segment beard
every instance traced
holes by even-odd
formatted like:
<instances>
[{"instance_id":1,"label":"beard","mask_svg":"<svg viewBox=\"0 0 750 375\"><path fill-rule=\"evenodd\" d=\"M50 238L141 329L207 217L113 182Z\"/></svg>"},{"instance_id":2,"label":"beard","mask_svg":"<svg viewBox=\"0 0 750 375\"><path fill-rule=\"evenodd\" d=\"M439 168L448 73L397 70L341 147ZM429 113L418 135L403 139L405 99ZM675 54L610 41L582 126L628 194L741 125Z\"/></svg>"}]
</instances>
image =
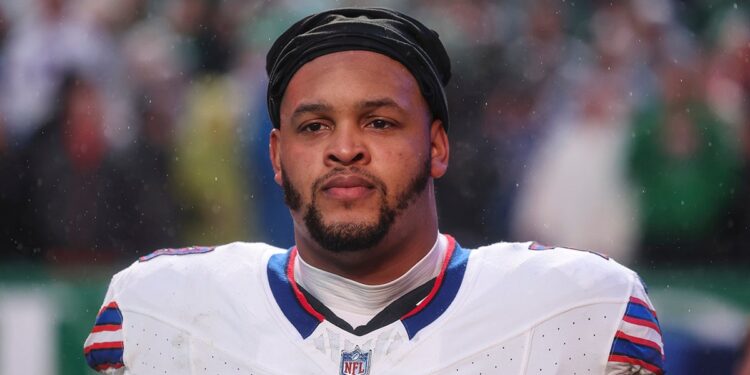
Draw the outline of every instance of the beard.
<instances>
[{"instance_id":1,"label":"beard","mask_svg":"<svg viewBox=\"0 0 750 375\"><path fill-rule=\"evenodd\" d=\"M335 169L314 181L311 191L312 201L305 206L303 219L308 231L316 242L323 248L335 253L360 251L374 247L380 243L390 230L396 218L418 198L422 192L426 189L430 174L430 159L426 158L417 173L404 190L396 194L396 203L392 206L387 202L388 192L387 187L383 181L375 176L355 167L347 169ZM325 224L324 220L316 201L316 193L324 181L340 173L354 174L366 177L380 193L380 201L377 220L373 223L359 222ZM299 190L289 181L282 165L282 184L286 204L291 210L296 211L300 210L303 204Z\"/></svg>"}]
</instances>

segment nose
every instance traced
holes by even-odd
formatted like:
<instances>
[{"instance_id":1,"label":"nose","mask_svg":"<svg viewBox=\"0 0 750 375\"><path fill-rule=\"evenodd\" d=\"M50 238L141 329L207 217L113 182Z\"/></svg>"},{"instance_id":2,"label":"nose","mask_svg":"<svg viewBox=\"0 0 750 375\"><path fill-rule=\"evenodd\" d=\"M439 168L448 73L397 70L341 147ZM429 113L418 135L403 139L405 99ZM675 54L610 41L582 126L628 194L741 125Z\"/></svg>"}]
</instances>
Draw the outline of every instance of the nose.
<instances>
[{"instance_id":1,"label":"nose","mask_svg":"<svg viewBox=\"0 0 750 375\"><path fill-rule=\"evenodd\" d=\"M363 141L362 135L356 126L337 126L336 129L329 139L330 142L326 150L325 159L326 165L331 167L342 166L348 166L368 163L370 160L370 155L368 150Z\"/></svg>"}]
</instances>

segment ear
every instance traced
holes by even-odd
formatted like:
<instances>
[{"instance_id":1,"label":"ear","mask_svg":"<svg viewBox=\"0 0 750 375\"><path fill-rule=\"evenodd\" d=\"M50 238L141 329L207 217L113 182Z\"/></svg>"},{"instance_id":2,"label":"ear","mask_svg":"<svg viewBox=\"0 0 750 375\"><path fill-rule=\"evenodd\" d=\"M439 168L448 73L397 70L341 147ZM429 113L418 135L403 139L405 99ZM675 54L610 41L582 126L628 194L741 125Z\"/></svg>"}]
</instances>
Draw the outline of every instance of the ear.
<instances>
[{"instance_id":1,"label":"ear","mask_svg":"<svg viewBox=\"0 0 750 375\"><path fill-rule=\"evenodd\" d=\"M431 123L430 134L431 144L430 148L431 158L431 178L440 178L446 173L449 160L449 142L446 130L444 128L441 120L436 119Z\"/></svg>"},{"instance_id":2,"label":"ear","mask_svg":"<svg viewBox=\"0 0 750 375\"><path fill-rule=\"evenodd\" d=\"M279 129L274 128L270 133L269 148L269 153L270 159L274 172L274 179L276 183L280 186L282 186L282 171L280 157L281 153L280 146L280 141L281 133Z\"/></svg>"}]
</instances>

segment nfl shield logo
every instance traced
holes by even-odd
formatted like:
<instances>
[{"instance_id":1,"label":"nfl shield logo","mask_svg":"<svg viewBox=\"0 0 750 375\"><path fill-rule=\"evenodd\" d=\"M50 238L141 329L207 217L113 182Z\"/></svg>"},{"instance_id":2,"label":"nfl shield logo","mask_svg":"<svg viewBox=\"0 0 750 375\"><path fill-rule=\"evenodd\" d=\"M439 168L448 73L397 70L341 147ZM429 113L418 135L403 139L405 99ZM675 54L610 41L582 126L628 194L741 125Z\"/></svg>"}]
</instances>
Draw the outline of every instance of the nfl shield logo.
<instances>
[{"instance_id":1,"label":"nfl shield logo","mask_svg":"<svg viewBox=\"0 0 750 375\"><path fill-rule=\"evenodd\" d=\"M340 375L369 375L370 362L372 351L363 352L358 346L355 346L354 350L349 352L346 351L342 351L341 358Z\"/></svg>"}]
</instances>

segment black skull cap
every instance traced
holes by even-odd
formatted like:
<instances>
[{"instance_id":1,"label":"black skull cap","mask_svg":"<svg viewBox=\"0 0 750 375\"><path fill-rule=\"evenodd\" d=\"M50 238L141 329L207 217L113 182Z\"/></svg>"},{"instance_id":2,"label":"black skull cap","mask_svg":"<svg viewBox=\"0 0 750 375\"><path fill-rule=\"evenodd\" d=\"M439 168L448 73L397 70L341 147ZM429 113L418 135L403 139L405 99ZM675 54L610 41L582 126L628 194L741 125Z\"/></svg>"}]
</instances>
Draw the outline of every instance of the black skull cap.
<instances>
[{"instance_id":1,"label":"black skull cap","mask_svg":"<svg viewBox=\"0 0 750 375\"><path fill-rule=\"evenodd\" d=\"M342 8L326 11L308 16L294 24L277 39L267 54L266 69L269 79L267 94L268 111L274 127L280 128L280 104L287 86L293 76L301 66L320 56L341 51L356 50L370 51L385 55L403 64L415 78L426 101L435 118L442 120L443 125L447 130L449 120L446 96L444 89L451 76L450 59L437 33L413 18L393 10L382 8Z\"/></svg>"}]
</instances>

